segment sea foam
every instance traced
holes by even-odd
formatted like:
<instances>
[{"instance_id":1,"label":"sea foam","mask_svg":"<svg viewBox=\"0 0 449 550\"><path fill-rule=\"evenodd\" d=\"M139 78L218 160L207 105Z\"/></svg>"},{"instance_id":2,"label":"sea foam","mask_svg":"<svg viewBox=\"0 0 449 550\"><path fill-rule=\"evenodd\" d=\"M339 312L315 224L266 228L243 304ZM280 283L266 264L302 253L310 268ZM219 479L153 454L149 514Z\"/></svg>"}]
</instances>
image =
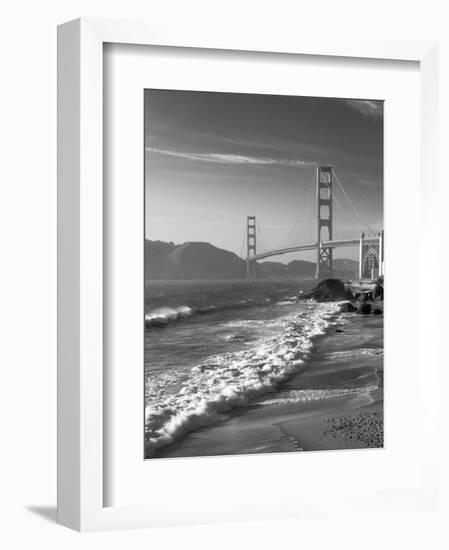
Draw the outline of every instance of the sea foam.
<instances>
[{"instance_id":1,"label":"sea foam","mask_svg":"<svg viewBox=\"0 0 449 550\"><path fill-rule=\"evenodd\" d=\"M145 428L146 456L150 456L159 448L172 442L185 433L193 429L210 424L220 418L223 413L235 407L240 406L271 391L281 382L300 369L308 355L313 344L313 338L325 332L338 308L337 303L307 305L302 311L289 314L277 320L282 326L281 333L274 337L261 338L253 342L249 349L212 356L201 364L195 366L177 380L173 373L154 379L150 377L147 383L146 392Z\"/></svg>"},{"instance_id":2,"label":"sea foam","mask_svg":"<svg viewBox=\"0 0 449 550\"><path fill-rule=\"evenodd\" d=\"M277 396L277 397L261 399L258 403L265 406L295 404L305 402L309 402L321 400L334 399L373 392L378 390L378 386L375 385L356 388L338 389L317 389L291 390L284 395Z\"/></svg>"}]
</instances>

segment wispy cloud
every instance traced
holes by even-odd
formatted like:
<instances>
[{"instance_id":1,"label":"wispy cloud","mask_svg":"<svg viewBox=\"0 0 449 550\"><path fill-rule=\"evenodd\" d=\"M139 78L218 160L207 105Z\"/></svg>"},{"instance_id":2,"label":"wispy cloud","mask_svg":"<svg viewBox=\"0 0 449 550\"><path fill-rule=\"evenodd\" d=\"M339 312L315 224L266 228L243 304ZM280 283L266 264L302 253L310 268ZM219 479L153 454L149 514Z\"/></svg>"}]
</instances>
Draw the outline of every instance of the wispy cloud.
<instances>
[{"instance_id":1,"label":"wispy cloud","mask_svg":"<svg viewBox=\"0 0 449 550\"><path fill-rule=\"evenodd\" d=\"M179 128L176 133L182 142L187 142L194 143L196 149L210 149L215 148L219 150L225 148L237 149L245 156L247 152L251 155L256 156L262 156L278 154L284 156L289 156L296 154L300 149L304 155L305 153L312 166L314 159L327 151L324 146L306 142L295 139L282 138L278 136L274 138L269 135L241 137L232 137L206 131ZM164 149L164 143L166 136L163 134L147 134L145 140L148 148Z\"/></svg>"},{"instance_id":2,"label":"wispy cloud","mask_svg":"<svg viewBox=\"0 0 449 550\"><path fill-rule=\"evenodd\" d=\"M178 151L153 147L146 147L146 152L156 154L202 162L236 165L247 165L258 166L267 165L293 167L310 166L315 166L317 163L296 159L279 159L267 157L221 153L197 153Z\"/></svg>"},{"instance_id":3,"label":"wispy cloud","mask_svg":"<svg viewBox=\"0 0 449 550\"><path fill-rule=\"evenodd\" d=\"M345 101L347 105L356 110L364 116L370 118L378 118L382 116L383 110L383 101L365 100L357 100L347 99Z\"/></svg>"}]
</instances>

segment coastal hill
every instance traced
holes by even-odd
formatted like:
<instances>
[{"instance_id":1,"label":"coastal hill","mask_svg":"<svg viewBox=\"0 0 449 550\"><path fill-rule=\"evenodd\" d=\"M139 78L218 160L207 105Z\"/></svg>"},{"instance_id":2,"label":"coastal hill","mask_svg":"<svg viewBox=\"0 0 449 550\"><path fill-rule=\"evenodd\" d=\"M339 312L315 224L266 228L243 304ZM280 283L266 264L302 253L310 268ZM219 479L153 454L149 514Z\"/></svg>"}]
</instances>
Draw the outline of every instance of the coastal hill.
<instances>
[{"instance_id":1,"label":"coastal hill","mask_svg":"<svg viewBox=\"0 0 449 550\"><path fill-rule=\"evenodd\" d=\"M246 262L233 253L216 247L206 242L188 242L177 245L171 242L145 240L145 280L158 279L241 279L245 277L246 271ZM287 264L272 261L258 262L258 276L264 278L292 277L301 278L310 278L314 276L316 263L303 260L294 260ZM355 278L357 271L357 262L349 259L336 259L334 262L335 276L342 278Z\"/></svg>"},{"instance_id":2,"label":"coastal hill","mask_svg":"<svg viewBox=\"0 0 449 550\"><path fill-rule=\"evenodd\" d=\"M153 241L145 240L145 279L240 279L245 277L246 269L246 263L234 253L218 248L206 242L187 242L183 244L177 245L160 241Z\"/></svg>"}]
</instances>

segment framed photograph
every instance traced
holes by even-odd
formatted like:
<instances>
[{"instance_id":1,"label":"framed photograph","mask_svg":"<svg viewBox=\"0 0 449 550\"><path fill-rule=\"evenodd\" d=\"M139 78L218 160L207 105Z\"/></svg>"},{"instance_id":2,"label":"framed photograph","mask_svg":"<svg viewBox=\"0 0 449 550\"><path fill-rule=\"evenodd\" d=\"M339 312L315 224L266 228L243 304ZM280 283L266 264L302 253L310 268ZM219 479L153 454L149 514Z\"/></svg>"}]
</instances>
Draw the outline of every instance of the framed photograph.
<instances>
[{"instance_id":1,"label":"framed photograph","mask_svg":"<svg viewBox=\"0 0 449 550\"><path fill-rule=\"evenodd\" d=\"M383 101L375 100L152 89L144 91L145 145L145 458L201 456L383 447Z\"/></svg>"},{"instance_id":2,"label":"framed photograph","mask_svg":"<svg viewBox=\"0 0 449 550\"><path fill-rule=\"evenodd\" d=\"M236 35L231 38L217 28L194 37L180 27L170 29L139 23L84 19L63 24L58 31L58 236L58 517L61 524L80 530L88 530L295 517L358 510L414 509L435 504L437 497L437 433L438 330L422 320L431 317L432 296L438 296L438 284L427 286L437 262L434 250L426 245L439 239L435 192L437 136L436 82L438 63L435 42L355 39L347 43L329 38ZM403 237L419 224L419 234ZM423 442L412 444L418 430Z\"/></svg>"}]
</instances>

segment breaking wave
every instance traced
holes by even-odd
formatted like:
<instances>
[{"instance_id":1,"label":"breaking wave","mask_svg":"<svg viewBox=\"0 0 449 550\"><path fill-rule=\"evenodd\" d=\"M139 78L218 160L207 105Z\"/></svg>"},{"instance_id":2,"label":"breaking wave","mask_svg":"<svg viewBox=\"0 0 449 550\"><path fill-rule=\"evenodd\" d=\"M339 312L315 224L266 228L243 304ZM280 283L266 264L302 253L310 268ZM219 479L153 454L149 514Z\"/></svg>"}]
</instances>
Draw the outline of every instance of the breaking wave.
<instances>
[{"instance_id":1,"label":"breaking wave","mask_svg":"<svg viewBox=\"0 0 449 550\"><path fill-rule=\"evenodd\" d=\"M194 314L194 310L188 306L181 306L176 308L168 307L163 307L155 309L145 314L145 320L146 326L151 326L155 327L166 326L170 322L189 317Z\"/></svg>"},{"instance_id":2,"label":"breaking wave","mask_svg":"<svg viewBox=\"0 0 449 550\"><path fill-rule=\"evenodd\" d=\"M173 307L169 307L169 306L157 308L146 313L145 316L145 323L148 328L155 327L160 327L167 326L170 322L177 321L191 317L192 315L201 314L203 315L217 311L217 307L212 305L201 308L194 308L184 305L183 306Z\"/></svg>"},{"instance_id":3,"label":"breaking wave","mask_svg":"<svg viewBox=\"0 0 449 550\"><path fill-rule=\"evenodd\" d=\"M167 306L154 309L146 312L145 317L145 324L147 328L159 328L167 326L172 322L188 318L194 315L204 315L226 310L238 309L242 309L260 305L268 305L272 300L268 298L259 303L252 299L239 300L238 302L219 306L209 305L202 307L191 307L187 305L182 305L177 307ZM297 298L293 296L284 300L276 302L276 306L289 306L297 304Z\"/></svg>"},{"instance_id":4,"label":"breaking wave","mask_svg":"<svg viewBox=\"0 0 449 550\"><path fill-rule=\"evenodd\" d=\"M172 442L185 433L193 429L207 425L221 418L222 413L242 405L271 391L281 382L300 369L308 355L313 344L313 338L324 333L327 327L333 323L338 304L315 304L302 311L289 314L276 321L282 324L282 332L275 337L261 338L252 343L250 349L226 353L210 357L203 363L193 367L190 372L162 373L151 378L146 389L145 432L146 457L151 456L159 448Z\"/></svg>"}]
</instances>

